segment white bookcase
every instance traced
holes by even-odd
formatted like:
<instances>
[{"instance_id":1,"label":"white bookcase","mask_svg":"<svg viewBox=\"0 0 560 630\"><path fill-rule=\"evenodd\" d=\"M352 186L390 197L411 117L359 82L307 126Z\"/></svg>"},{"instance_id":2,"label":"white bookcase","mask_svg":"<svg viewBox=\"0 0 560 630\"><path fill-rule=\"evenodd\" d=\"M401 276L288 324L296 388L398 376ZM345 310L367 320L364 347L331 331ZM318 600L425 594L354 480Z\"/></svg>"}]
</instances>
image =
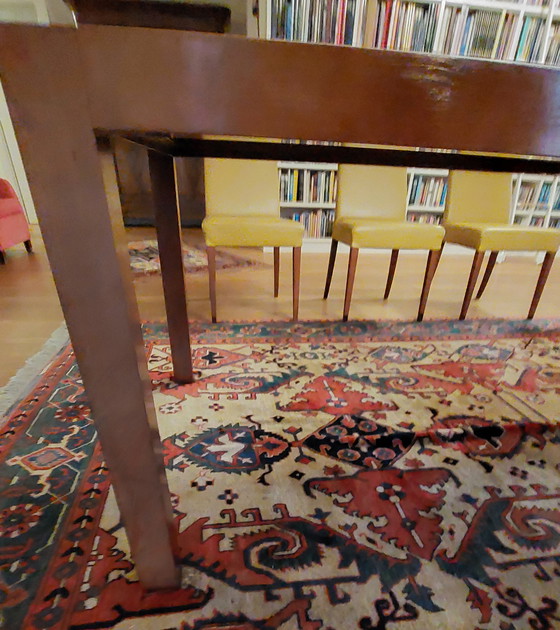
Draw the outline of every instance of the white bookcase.
<instances>
[{"instance_id":1,"label":"white bookcase","mask_svg":"<svg viewBox=\"0 0 560 630\"><path fill-rule=\"evenodd\" d=\"M325 244L329 242L332 231L336 206L337 182L338 165L326 163L300 162L278 162L279 182L279 192L281 216L301 222L305 227L305 246Z\"/></svg>"},{"instance_id":2,"label":"white bookcase","mask_svg":"<svg viewBox=\"0 0 560 630\"><path fill-rule=\"evenodd\" d=\"M559 177L553 176L522 174L514 175L512 213L512 222L516 224L541 227L559 227L560 221L560 198Z\"/></svg>"},{"instance_id":3,"label":"white bookcase","mask_svg":"<svg viewBox=\"0 0 560 630\"><path fill-rule=\"evenodd\" d=\"M261 36L272 39L410 51L548 65L560 67L560 0L396 0L260 0L258 21ZM511 223L560 227L560 186L558 177L519 174L515 176L512 194ZM448 170L415 168L408 171L407 218L414 221L440 223L443 215ZM327 204L305 206L305 202L281 199L282 216L292 216L306 210L335 210L336 196ZM321 249L328 247L329 238L306 238L306 244L313 243ZM310 167L292 163L293 168L305 169ZM328 165L312 165L324 169ZM288 168L284 163L279 169Z\"/></svg>"},{"instance_id":4,"label":"white bookcase","mask_svg":"<svg viewBox=\"0 0 560 630\"><path fill-rule=\"evenodd\" d=\"M439 224L442 220L447 189L448 170L440 169L432 169L410 168L408 172L407 211L407 220L418 222L434 223Z\"/></svg>"},{"instance_id":5,"label":"white bookcase","mask_svg":"<svg viewBox=\"0 0 560 630\"><path fill-rule=\"evenodd\" d=\"M259 7L261 32L266 38L305 42L326 43L372 48L380 48L553 65L560 66L560 10L557 0L520 1L484 0L332 0L328 3L323 0L261 0Z\"/></svg>"}]
</instances>

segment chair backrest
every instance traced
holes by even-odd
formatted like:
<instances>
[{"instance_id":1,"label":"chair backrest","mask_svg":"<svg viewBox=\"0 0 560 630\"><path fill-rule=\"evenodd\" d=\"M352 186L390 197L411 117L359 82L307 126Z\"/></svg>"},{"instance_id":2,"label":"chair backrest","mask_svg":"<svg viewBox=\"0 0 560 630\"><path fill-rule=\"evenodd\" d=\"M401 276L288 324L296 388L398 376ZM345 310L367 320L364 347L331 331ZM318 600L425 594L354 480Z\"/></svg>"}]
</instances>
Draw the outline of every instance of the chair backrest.
<instances>
[{"instance_id":1,"label":"chair backrest","mask_svg":"<svg viewBox=\"0 0 560 630\"><path fill-rule=\"evenodd\" d=\"M204 163L204 168L206 203L206 216L279 216L279 180L277 163L272 161L205 158Z\"/></svg>"},{"instance_id":2,"label":"chair backrest","mask_svg":"<svg viewBox=\"0 0 560 630\"><path fill-rule=\"evenodd\" d=\"M338 172L337 217L365 217L404 220L406 216L407 174L407 168L395 167L355 165L341 165Z\"/></svg>"},{"instance_id":3,"label":"chair backrest","mask_svg":"<svg viewBox=\"0 0 560 630\"><path fill-rule=\"evenodd\" d=\"M449 182L443 221L451 223L469 222L486 223L509 223L512 192L512 177L510 173L499 173L464 171L450 171Z\"/></svg>"}]
</instances>

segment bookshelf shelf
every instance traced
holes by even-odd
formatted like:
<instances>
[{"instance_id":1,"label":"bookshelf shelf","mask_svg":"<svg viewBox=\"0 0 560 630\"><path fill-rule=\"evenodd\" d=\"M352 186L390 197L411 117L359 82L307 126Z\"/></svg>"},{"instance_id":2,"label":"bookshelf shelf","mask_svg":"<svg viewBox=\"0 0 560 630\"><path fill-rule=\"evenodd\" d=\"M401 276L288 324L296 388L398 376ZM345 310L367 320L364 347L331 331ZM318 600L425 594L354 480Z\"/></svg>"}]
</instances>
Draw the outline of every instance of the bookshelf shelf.
<instances>
[{"instance_id":1,"label":"bookshelf shelf","mask_svg":"<svg viewBox=\"0 0 560 630\"><path fill-rule=\"evenodd\" d=\"M428 206L416 205L408 205L407 208L408 211L422 212L429 213L433 213L437 214L439 213L443 213L445 207L441 206L433 207Z\"/></svg>"},{"instance_id":2,"label":"bookshelf shelf","mask_svg":"<svg viewBox=\"0 0 560 630\"><path fill-rule=\"evenodd\" d=\"M280 201L280 208L289 208L312 209L336 209L336 203L334 202L327 203L315 202L306 203L302 202L288 202Z\"/></svg>"},{"instance_id":3,"label":"bookshelf shelf","mask_svg":"<svg viewBox=\"0 0 560 630\"><path fill-rule=\"evenodd\" d=\"M296 220L305 225L305 239L319 241L328 239L332 233L336 204L337 176L338 165L307 162L278 162L280 207L282 216Z\"/></svg>"}]
</instances>

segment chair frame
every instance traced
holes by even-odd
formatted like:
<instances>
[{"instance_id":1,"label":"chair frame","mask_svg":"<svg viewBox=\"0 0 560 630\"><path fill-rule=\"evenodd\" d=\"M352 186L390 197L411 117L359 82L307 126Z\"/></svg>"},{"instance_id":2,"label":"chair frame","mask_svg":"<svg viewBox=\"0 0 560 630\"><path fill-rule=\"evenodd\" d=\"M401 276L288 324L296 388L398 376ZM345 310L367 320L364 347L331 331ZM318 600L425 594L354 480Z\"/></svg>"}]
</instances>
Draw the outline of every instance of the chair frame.
<instances>
[{"instance_id":1,"label":"chair frame","mask_svg":"<svg viewBox=\"0 0 560 630\"><path fill-rule=\"evenodd\" d=\"M423 321L426 306L430 288L442 254L442 247L438 250L428 250L428 256L426 265L417 317L417 321ZM358 255L360 248L350 246L342 321L348 321L351 302L357 265ZM338 241L332 238L323 299L327 299L330 291L338 246ZM399 253L400 249L392 249L387 279L383 299L387 301L391 290L398 260Z\"/></svg>"},{"instance_id":2,"label":"chair frame","mask_svg":"<svg viewBox=\"0 0 560 630\"><path fill-rule=\"evenodd\" d=\"M476 250L474 254L472 263L459 317L460 321L466 319L468 311L486 252L482 250ZM533 319L553 264L557 252L546 252L539 274L529 310L528 312L527 319ZM499 251L490 251L486 268L475 298L477 300L481 298L487 286L496 263Z\"/></svg>"},{"instance_id":3,"label":"chair frame","mask_svg":"<svg viewBox=\"0 0 560 630\"><path fill-rule=\"evenodd\" d=\"M299 316L300 283L301 269L301 247L292 247L292 317L293 321L297 321ZM209 286L209 293L211 309L211 318L213 323L217 323L217 303L216 280L216 247L207 245L206 249L208 262ZM280 247L273 247L274 269L274 277L273 294L276 299L279 293L280 253Z\"/></svg>"}]
</instances>

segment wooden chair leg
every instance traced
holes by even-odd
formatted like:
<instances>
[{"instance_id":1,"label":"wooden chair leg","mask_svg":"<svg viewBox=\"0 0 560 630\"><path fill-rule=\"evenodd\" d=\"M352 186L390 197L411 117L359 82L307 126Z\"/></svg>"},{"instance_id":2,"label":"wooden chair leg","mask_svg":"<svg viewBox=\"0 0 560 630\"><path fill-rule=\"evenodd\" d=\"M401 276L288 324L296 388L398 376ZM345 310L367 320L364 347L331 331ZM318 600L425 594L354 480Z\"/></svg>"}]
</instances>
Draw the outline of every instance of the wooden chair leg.
<instances>
[{"instance_id":1,"label":"wooden chair leg","mask_svg":"<svg viewBox=\"0 0 560 630\"><path fill-rule=\"evenodd\" d=\"M1 249L0 251L0 264L5 264L5 258L4 253Z\"/></svg>"},{"instance_id":2,"label":"wooden chair leg","mask_svg":"<svg viewBox=\"0 0 560 630\"><path fill-rule=\"evenodd\" d=\"M211 309L211 317L213 324L217 322L216 288L216 272L215 251L215 247L206 247L208 263L209 285L209 290Z\"/></svg>"},{"instance_id":3,"label":"wooden chair leg","mask_svg":"<svg viewBox=\"0 0 560 630\"><path fill-rule=\"evenodd\" d=\"M278 297L279 293L279 281L280 259L280 247L273 247L274 257L274 298Z\"/></svg>"},{"instance_id":4,"label":"wooden chair leg","mask_svg":"<svg viewBox=\"0 0 560 630\"><path fill-rule=\"evenodd\" d=\"M324 292L323 299L327 299L330 289L335 263L338 245L338 241L332 238L328 267L325 288Z\"/></svg>"},{"instance_id":5,"label":"wooden chair leg","mask_svg":"<svg viewBox=\"0 0 560 630\"><path fill-rule=\"evenodd\" d=\"M499 251L491 251L486 268L483 277L482 281L480 285L477 293L474 299L479 299L482 295L487 285L493 270L496 263L497 258Z\"/></svg>"},{"instance_id":6,"label":"wooden chair leg","mask_svg":"<svg viewBox=\"0 0 560 630\"><path fill-rule=\"evenodd\" d=\"M474 255L473 261L465 294L459 318L461 320L465 319L472 297L484 256L484 252L480 251L476 251Z\"/></svg>"},{"instance_id":7,"label":"wooden chair leg","mask_svg":"<svg viewBox=\"0 0 560 630\"><path fill-rule=\"evenodd\" d=\"M350 251L348 266L347 278L343 314L343 321L348 321L349 312L353 289L358 256L359 249L352 247Z\"/></svg>"},{"instance_id":8,"label":"wooden chair leg","mask_svg":"<svg viewBox=\"0 0 560 630\"><path fill-rule=\"evenodd\" d=\"M422 321L424 316L425 309L432 281L441 257L442 249L438 250L430 250L428 256L422 290L418 314L417 321Z\"/></svg>"},{"instance_id":9,"label":"wooden chair leg","mask_svg":"<svg viewBox=\"0 0 560 630\"><path fill-rule=\"evenodd\" d=\"M294 247L293 250L293 320L298 321L299 309L300 281L301 257L301 247Z\"/></svg>"},{"instance_id":10,"label":"wooden chair leg","mask_svg":"<svg viewBox=\"0 0 560 630\"><path fill-rule=\"evenodd\" d=\"M28 253L32 253L33 249L32 248L32 244L31 240L25 240L24 243L26 250Z\"/></svg>"},{"instance_id":11,"label":"wooden chair leg","mask_svg":"<svg viewBox=\"0 0 560 630\"><path fill-rule=\"evenodd\" d=\"M391 255L389 270L383 299L386 300L388 299L392 285L397 263L398 259L399 251L398 249L393 249Z\"/></svg>"},{"instance_id":12,"label":"wooden chair leg","mask_svg":"<svg viewBox=\"0 0 560 630\"><path fill-rule=\"evenodd\" d=\"M528 320L533 318L538 305L552 266L556 253L557 252L547 252L543 261L536 287L528 315Z\"/></svg>"}]
</instances>

